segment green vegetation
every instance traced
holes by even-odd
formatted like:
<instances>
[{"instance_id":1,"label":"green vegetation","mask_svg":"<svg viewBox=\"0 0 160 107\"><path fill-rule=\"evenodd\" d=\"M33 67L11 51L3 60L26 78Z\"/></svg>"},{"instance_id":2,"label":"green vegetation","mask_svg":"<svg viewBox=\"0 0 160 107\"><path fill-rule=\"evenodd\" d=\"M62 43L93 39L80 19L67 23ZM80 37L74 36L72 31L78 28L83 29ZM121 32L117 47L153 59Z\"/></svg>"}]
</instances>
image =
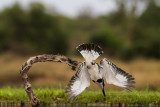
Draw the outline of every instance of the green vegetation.
<instances>
[{"instance_id":1,"label":"green vegetation","mask_svg":"<svg viewBox=\"0 0 160 107\"><path fill-rule=\"evenodd\" d=\"M48 11L42 4L38 3L31 3L27 10L23 8L18 4L15 4L12 6L0 11L0 52L10 51L24 55L24 54L40 54L44 53L61 54L71 54L75 51L75 47L81 43L85 43L90 42L96 43L102 46L108 56L112 56L125 59L131 59L139 56L156 58L160 58L160 20L160 6L156 4L156 0L119 0L115 0L117 9L108 14L102 15L104 16L93 17L91 13L87 13L87 9L79 13L77 17L71 18L58 14L53 8L52 12ZM146 5L146 9L139 15L137 15L137 6L141 6L141 4ZM130 4L130 8L127 8L128 4Z\"/></svg>"},{"instance_id":2,"label":"green vegetation","mask_svg":"<svg viewBox=\"0 0 160 107\"><path fill-rule=\"evenodd\" d=\"M89 103L105 103L109 104L112 103L116 103L135 104L160 104L160 89L156 91L150 91L146 89L147 90L142 91L138 91L134 90L132 93L125 91L106 91L106 95L105 100L101 91L84 91L77 99L74 103L82 103L80 104ZM68 103L67 98L65 98L65 90L61 89L45 88L41 88L37 89L34 89L34 91L36 95L40 100L41 103ZM29 102L29 100L23 88L17 88L19 89L13 88L3 88L1 89L0 90L0 102Z\"/></svg>"},{"instance_id":3,"label":"green vegetation","mask_svg":"<svg viewBox=\"0 0 160 107\"><path fill-rule=\"evenodd\" d=\"M48 14L45 9L42 4L36 3L32 3L29 10L25 10L18 4L13 5L13 7L4 9L4 10L0 12L0 20L1 18L0 25L0 37L2 38L0 41L0 51L12 50L13 52L24 53L62 53L66 53L67 47L68 45L67 36L60 27L60 21L58 17L53 14ZM61 45L57 44L61 43Z\"/></svg>"}]
</instances>

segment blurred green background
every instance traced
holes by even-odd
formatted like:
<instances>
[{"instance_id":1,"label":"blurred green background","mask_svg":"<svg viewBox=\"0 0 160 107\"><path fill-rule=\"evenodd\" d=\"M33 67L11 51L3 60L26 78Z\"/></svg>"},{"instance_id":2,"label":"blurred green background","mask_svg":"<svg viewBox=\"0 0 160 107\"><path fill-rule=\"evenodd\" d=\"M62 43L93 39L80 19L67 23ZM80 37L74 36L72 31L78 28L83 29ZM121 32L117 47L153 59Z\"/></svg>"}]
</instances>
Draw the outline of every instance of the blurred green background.
<instances>
[{"instance_id":1,"label":"blurred green background","mask_svg":"<svg viewBox=\"0 0 160 107\"><path fill-rule=\"evenodd\" d=\"M105 53L104 56L120 64L117 64L126 70L133 71L131 74L136 75L134 71L138 68L137 73L144 72L142 76L147 73L145 71L149 69L144 68L148 66L153 65L153 69L150 69L148 74L147 81L151 73L152 75L154 70L157 74L153 75L159 75L160 71L160 28L160 2L158 5L158 0L114 0L114 2L116 7L117 8L105 14L96 16L92 14L90 8L85 8L78 13L76 17L69 17L65 15L59 13L55 10L49 11L47 9L43 3L35 2L31 2L27 8L23 8L17 1L12 6L1 9L0 14L0 64L1 86L10 85L15 85L14 83L23 84L18 75L19 73L18 71L23 63L27 60L28 57L40 54L63 54L72 58L78 57L81 55L77 52L75 47L82 43L95 43L100 45L103 49ZM148 86L154 89L158 88L160 85L160 81L155 80L157 85L151 84L148 82L142 87L145 81L139 84L139 89L144 88ZM34 74L30 74L34 77L30 77L33 78L39 75L43 77L44 71L40 74L36 73L41 70L38 64L37 68L33 68ZM138 12L137 8L142 6L140 5L146 5L142 12ZM48 65L44 65L44 70L52 70L50 69L58 70L58 68L53 68L49 69ZM134 70L132 69L132 65L139 63L140 62L139 69L136 65ZM63 75L56 80L61 80L60 85L64 80ZM69 81L69 79L75 72L70 74L66 80ZM138 74L137 80L144 77L138 77L140 75ZM128 60L132 64L128 65ZM148 62L145 66L145 62ZM6 78L10 76L10 79ZM138 61L135 63L134 61ZM51 66L55 64L51 64ZM68 66L62 65L66 67ZM125 67L129 66L129 68ZM64 72L63 70L60 71ZM137 84L139 83L140 79ZM38 82L34 83L37 84Z\"/></svg>"},{"instance_id":2,"label":"blurred green background","mask_svg":"<svg viewBox=\"0 0 160 107\"><path fill-rule=\"evenodd\" d=\"M72 54L75 49L75 47L81 43L95 43L100 45L105 50L107 54L121 58L127 59L132 58L139 56L147 57L160 58L160 8L153 0L149 1L146 0L142 3L146 3L147 7L140 15L136 15L136 8L137 4L135 2L139 0L136 0L131 6L129 10L126 6L128 4L125 2L130 2L130 0L117 0L117 9L105 15L95 17L91 15L90 11L85 10L80 12L75 18L70 18L66 16L58 14L57 12L48 12L43 4L37 3L31 3L27 9L23 8L17 3L10 7L4 9L0 11L0 53L10 51L21 54L27 53L29 54L52 53L68 54Z\"/></svg>"}]
</instances>

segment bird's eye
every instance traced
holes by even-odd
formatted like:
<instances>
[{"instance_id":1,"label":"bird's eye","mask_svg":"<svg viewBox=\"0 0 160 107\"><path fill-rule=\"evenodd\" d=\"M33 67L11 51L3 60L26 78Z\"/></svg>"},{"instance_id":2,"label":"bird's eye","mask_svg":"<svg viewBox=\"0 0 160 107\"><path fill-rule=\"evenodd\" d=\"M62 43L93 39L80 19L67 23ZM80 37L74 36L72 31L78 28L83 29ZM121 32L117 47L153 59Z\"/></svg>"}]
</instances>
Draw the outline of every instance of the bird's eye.
<instances>
[{"instance_id":1,"label":"bird's eye","mask_svg":"<svg viewBox=\"0 0 160 107\"><path fill-rule=\"evenodd\" d=\"M98 79L97 82L100 83L104 80L102 79Z\"/></svg>"},{"instance_id":2,"label":"bird's eye","mask_svg":"<svg viewBox=\"0 0 160 107\"><path fill-rule=\"evenodd\" d=\"M93 65L95 65L95 63L93 62L90 63Z\"/></svg>"}]
</instances>

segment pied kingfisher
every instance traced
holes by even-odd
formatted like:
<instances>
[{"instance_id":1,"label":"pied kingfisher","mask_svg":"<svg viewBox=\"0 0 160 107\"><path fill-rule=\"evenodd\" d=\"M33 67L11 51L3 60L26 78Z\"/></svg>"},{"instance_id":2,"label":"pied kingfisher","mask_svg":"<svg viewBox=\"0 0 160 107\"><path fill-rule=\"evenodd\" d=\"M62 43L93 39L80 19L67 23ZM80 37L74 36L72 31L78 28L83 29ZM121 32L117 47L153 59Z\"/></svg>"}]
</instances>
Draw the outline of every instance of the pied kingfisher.
<instances>
[{"instance_id":1,"label":"pied kingfisher","mask_svg":"<svg viewBox=\"0 0 160 107\"><path fill-rule=\"evenodd\" d=\"M133 84L135 83L134 78L123 70L119 68L114 64L105 58L100 61L100 65L94 61L103 53L103 52L100 46L93 44L82 44L78 46L77 49L81 54L84 57L85 61L81 63L81 64L78 69L78 70L74 76L71 79L67 87L66 93L68 93L67 96L70 96L68 100L71 100L72 98L72 102L74 102L78 95L84 91L85 89L86 88L90 86L90 80L92 80L96 85L97 83L98 87L102 90L104 97L105 95L104 86L105 86L103 78L105 78L107 83L110 84L112 84L126 89L129 91L133 91L129 88L131 87L135 87Z\"/></svg>"}]
</instances>

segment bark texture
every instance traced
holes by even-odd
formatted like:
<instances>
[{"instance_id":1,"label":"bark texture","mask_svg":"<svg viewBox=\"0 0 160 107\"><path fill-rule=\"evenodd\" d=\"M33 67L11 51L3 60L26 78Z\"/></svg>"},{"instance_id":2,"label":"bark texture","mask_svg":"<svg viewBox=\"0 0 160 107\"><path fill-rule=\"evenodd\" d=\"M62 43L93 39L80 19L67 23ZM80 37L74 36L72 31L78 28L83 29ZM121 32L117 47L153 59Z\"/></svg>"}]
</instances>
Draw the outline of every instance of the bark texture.
<instances>
[{"instance_id":1,"label":"bark texture","mask_svg":"<svg viewBox=\"0 0 160 107\"><path fill-rule=\"evenodd\" d=\"M24 83L24 87L27 94L31 102L32 106L39 106L39 102L40 103L38 99L37 97L36 99L36 97L33 91L32 92L32 87L30 83L29 82L28 76L27 73L34 63L41 62L62 62L67 64L72 67L72 71L73 69L74 71L77 66L79 62L76 61L66 57L67 56L59 55L53 55L43 54L45 55L40 55L29 58L22 66L20 70L20 74Z\"/></svg>"}]
</instances>

